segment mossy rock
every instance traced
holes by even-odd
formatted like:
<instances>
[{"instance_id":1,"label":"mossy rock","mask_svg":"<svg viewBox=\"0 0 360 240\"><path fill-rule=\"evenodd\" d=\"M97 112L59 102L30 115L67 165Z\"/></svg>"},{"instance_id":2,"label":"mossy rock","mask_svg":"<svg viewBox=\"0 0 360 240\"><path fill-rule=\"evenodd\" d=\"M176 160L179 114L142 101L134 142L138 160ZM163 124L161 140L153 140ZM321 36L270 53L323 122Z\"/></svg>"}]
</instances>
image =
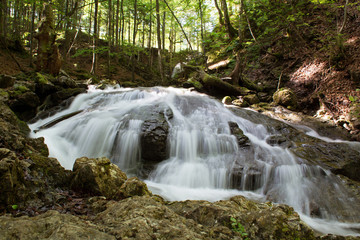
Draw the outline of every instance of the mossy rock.
<instances>
[{"instance_id":1,"label":"mossy rock","mask_svg":"<svg viewBox=\"0 0 360 240\"><path fill-rule=\"evenodd\" d=\"M278 90L273 94L273 100L275 104L281 105L291 110L295 110L297 107L297 98L295 94L291 89L287 88L282 88Z\"/></svg>"},{"instance_id":2,"label":"mossy rock","mask_svg":"<svg viewBox=\"0 0 360 240\"><path fill-rule=\"evenodd\" d=\"M222 99L222 103L226 105L228 105L232 104L232 98L230 96L226 96Z\"/></svg>"},{"instance_id":3,"label":"mossy rock","mask_svg":"<svg viewBox=\"0 0 360 240\"><path fill-rule=\"evenodd\" d=\"M151 196L152 194L148 189L146 184L138 179L137 177L133 177L128 179L127 179L125 183L122 185L118 194L119 194L117 198L120 199L136 196Z\"/></svg>"},{"instance_id":4,"label":"mossy rock","mask_svg":"<svg viewBox=\"0 0 360 240\"><path fill-rule=\"evenodd\" d=\"M119 169L115 164L112 164L108 158L101 158L91 159L84 157L76 159L73 169L74 177L71 183L71 188L75 190L83 192L88 194L105 196L110 199L113 199L117 197L118 190L123 184L127 178L126 174Z\"/></svg>"},{"instance_id":5,"label":"mossy rock","mask_svg":"<svg viewBox=\"0 0 360 240\"><path fill-rule=\"evenodd\" d=\"M244 101L248 102L250 105L256 104L260 102L260 101L256 94L249 94L251 95L247 95L244 97Z\"/></svg>"}]
</instances>

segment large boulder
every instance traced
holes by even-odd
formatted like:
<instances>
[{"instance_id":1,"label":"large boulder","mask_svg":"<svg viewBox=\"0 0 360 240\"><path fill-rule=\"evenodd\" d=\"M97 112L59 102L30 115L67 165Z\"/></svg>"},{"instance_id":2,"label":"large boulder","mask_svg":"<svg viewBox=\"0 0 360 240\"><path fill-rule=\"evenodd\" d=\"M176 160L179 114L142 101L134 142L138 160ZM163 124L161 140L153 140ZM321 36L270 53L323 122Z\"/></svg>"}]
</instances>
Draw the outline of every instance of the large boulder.
<instances>
[{"instance_id":1,"label":"large boulder","mask_svg":"<svg viewBox=\"0 0 360 240\"><path fill-rule=\"evenodd\" d=\"M117 165L111 163L109 159L104 157L102 158L90 159L86 157L76 159L73 169L74 177L71 183L72 189L86 193L94 195L101 195L106 197L112 199L116 198L119 189L125 182L127 178L126 174L119 169Z\"/></svg>"},{"instance_id":2,"label":"large boulder","mask_svg":"<svg viewBox=\"0 0 360 240\"><path fill-rule=\"evenodd\" d=\"M297 98L295 94L291 89L287 88L281 88L275 92L273 96L273 100L275 104L281 105L288 108L293 110L297 108Z\"/></svg>"},{"instance_id":3,"label":"large boulder","mask_svg":"<svg viewBox=\"0 0 360 240\"><path fill-rule=\"evenodd\" d=\"M141 146L141 157L145 163L158 163L167 158L167 138L169 131L169 126L168 121L174 116L170 108L164 109L162 105L159 106L151 106L151 111L147 110L150 114L145 119L141 129L141 140L140 138Z\"/></svg>"}]
</instances>

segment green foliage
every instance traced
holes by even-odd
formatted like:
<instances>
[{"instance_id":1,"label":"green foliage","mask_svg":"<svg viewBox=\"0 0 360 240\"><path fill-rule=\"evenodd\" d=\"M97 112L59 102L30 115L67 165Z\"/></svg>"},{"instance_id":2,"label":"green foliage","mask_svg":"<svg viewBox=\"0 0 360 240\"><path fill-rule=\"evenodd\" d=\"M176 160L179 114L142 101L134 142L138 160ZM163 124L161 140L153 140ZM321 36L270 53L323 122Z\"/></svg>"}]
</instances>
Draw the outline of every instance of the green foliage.
<instances>
[{"instance_id":1,"label":"green foliage","mask_svg":"<svg viewBox=\"0 0 360 240\"><path fill-rule=\"evenodd\" d=\"M246 232L243 225L234 218L232 217L230 217L230 218L232 229L235 232L241 233L240 234L243 238L243 239L247 240L251 240L246 236L248 236L248 232L247 234Z\"/></svg>"},{"instance_id":2,"label":"green foliage","mask_svg":"<svg viewBox=\"0 0 360 240\"><path fill-rule=\"evenodd\" d=\"M11 207L13 210L17 210L18 209L18 205L14 204L16 205L11 205Z\"/></svg>"},{"instance_id":3,"label":"green foliage","mask_svg":"<svg viewBox=\"0 0 360 240\"><path fill-rule=\"evenodd\" d=\"M350 95L349 98L350 101L354 103L358 101L360 99L356 96L354 96ZM356 92L360 92L360 89L356 89Z\"/></svg>"}]
</instances>

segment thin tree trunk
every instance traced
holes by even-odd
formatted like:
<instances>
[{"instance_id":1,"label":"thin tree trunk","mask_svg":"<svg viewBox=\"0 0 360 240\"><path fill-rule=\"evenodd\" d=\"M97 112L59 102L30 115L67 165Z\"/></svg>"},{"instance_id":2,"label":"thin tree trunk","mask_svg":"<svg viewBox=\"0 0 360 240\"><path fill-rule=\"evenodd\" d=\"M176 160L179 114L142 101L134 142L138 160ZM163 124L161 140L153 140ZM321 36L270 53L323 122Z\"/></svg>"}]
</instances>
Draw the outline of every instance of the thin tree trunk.
<instances>
[{"instance_id":1,"label":"thin tree trunk","mask_svg":"<svg viewBox=\"0 0 360 240\"><path fill-rule=\"evenodd\" d=\"M161 37L160 26L161 24L160 19L160 15L159 0L156 0L156 9L157 27L157 32L158 50L158 60L159 70L160 74L161 82L164 83L163 69L162 64L161 46Z\"/></svg>"},{"instance_id":2,"label":"thin tree trunk","mask_svg":"<svg viewBox=\"0 0 360 240\"><path fill-rule=\"evenodd\" d=\"M229 37L231 40L235 38L237 33L237 32L233 26L232 25L230 21L226 0L221 0L223 12L224 12L224 18L225 26L229 35Z\"/></svg>"},{"instance_id":3,"label":"thin tree trunk","mask_svg":"<svg viewBox=\"0 0 360 240\"><path fill-rule=\"evenodd\" d=\"M34 1L32 5L32 13L31 22L30 39L30 67L33 67L33 40L35 28L35 14L36 2Z\"/></svg>"},{"instance_id":4,"label":"thin tree trunk","mask_svg":"<svg viewBox=\"0 0 360 240\"><path fill-rule=\"evenodd\" d=\"M89 20L89 28L88 32L89 36L91 35L91 31L92 21L92 12L93 4L90 4Z\"/></svg>"},{"instance_id":5,"label":"thin tree trunk","mask_svg":"<svg viewBox=\"0 0 360 240\"><path fill-rule=\"evenodd\" d=\"M153 9L152 0L150 0L150 14L149 19L150 17L149 24L149 32L148 43L149 59L149 65L152 66L153 58L152 49L151 51L152 43L152 11Z\"/></svg>"},{"instance_id":6,"label":"thin tree trunk","mask_svg":"<svg viewBox=\"0 0 360 240\"><path fill-rule=\"evenodd\" d=\"M111 65L111 55L112 37L112 24L111 26L112 18L112 0L108 0L108 34L108 59L107 66L108 64L107 74L109 79L111 77L111 73L110 69Z\"/></svg>"},{"instance_id":7,"label":"thin tree trunk","mask_svg":"<svg viewBox=\"0 0 360 240\"><path fill-rule=\"evenodd\" d=\"M137 28L137 0L134 0L134 20L133 37L133 47L135 47L136 40ZM135 82L135 67L136 63L134 54L131 55L132 69L132 81Z\"/></svg>"},{"instance_id":8,"label":"thin tree trunk","mask_svg":"<svg viewBox=\"0 0 360 240\"><path fill-rule=\"evenodd\" d=\"M219 21L220 25L224 26L224 19L223 14L218 4L217 0L214 0L215 6L219 14Z\"/></svg>"},{"instance_id":9,"label":"thin tree trunk","mask_svg":"<svg viewBox=\"0 0 360 240\"><path fill-rule=\"evenodd\" d=\"M162 31L162 49L166 50L165 49L165 39L166 23L166 13L164 10L163 14L163 18Z\"/></svg>"},{"instance_id":10,"label":"thin tree trunk","mask_svg":"<svg viewBox=\"0 0 360 240\"><path fill-rule=\"evenodd\" d=\"M96 74L96 70L97 58L96 49L98 34L98 14L98 0L95 0L95 5L94 20L93 37L93 54L92 67L90 72L93 74Z\"/></svg>"},{"instance_id":11,"label":"thin tree trunk","mask_svg":"<svg viewBox=\"0 0 360 240\"><path fill-rule=\"evenodd\" d=\"M170 7L166 1L167 0L163 0L164 2L165 3L172 14L174 18L175 18L183 33L188 43L189 47L191 51L193 50L189 39L182 26L180 22L176 16L173 11Z\"/></svg>"},{"instance_id":12,"label":"thin tree trunk","mask_svg":"<svg viewBox=\"0 0 360 240\"><path fill-rule=\"evenodd\" d=\"M116 28L115 32L116 30L115 41L115 45L118 46L119 44L119 16L120 6L120 2L121 1L117 0L116 5L116 21L115 19L116 24Z\"/></svg>"},{"instance_id":13,"label":"thin tree trunk","mask_svg":"<svg viewBox=\"0 0 360 240\"><path fill-rule=\"evenodd\" d=\"M121 0L121 8L120 6L121 14L121 22L122 20L121 29L121 42L123 45L124 39L124 34L125 20L124 15L123 4L123 0Z\"/></svg>"},{"instance_id":14,"label":"thin tree trunk","mask_svg":"<svg viewBox=\"0 0 360 240\"><path fill-rule=\"evenodd\" d=\"M345 25L347 16L347 12L348 0L346 0L346 2L344 8L344 16L342 25L339 31L339 35L341 33Z\"/></svg>"},{"instance_id":15,"label":"thin tree trunk","mask_svg":"<svg viewBox=\"0 0 360 240\"><path fill-rule=\"evenodd\" d=\"M199 0L199 9L200 15L201 31L201 44L202 52L204 60L205 65L205 69L207 69L207 63L205 47L204 40L204 29L203 16L203 12L202 8L203 0Z\"/></svg>"}]
</instances>

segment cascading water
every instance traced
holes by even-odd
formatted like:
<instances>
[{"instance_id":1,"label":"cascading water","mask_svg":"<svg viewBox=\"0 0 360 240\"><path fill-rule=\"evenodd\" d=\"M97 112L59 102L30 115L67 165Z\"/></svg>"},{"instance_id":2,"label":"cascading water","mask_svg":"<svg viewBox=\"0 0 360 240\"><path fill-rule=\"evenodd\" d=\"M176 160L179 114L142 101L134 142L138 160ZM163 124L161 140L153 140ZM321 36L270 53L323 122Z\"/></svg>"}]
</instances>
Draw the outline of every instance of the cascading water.
<instances>
[{"instance_id":1,"label":"cascading water","mask_svg":"<svg viewBox=\"0 0 360 240\"><path fill-rule=\"evenodd\" d=\"M213 201L228 198L235 195L244 195L253 199L274 201L292 206L310 226L322 232L327 233L359 235L360 219L357 203L343 187L341 181L328 171L318 166L312 165L297 157L289 149L268 144L266 140L271 135L265 126L240 117L225 107L218 101L204 95L182 89L164 88L138 89L118 89L92 90L75 98L69 108L29 126L33 130L32 137L44 137L49 148L51 157L56 157L65 168L71 169L76 158L84 156L91 157L108 157L122 169L131 175L142 174L141 138L144 124L151 113L145 112L155 106L159 109L169 128L167 135L167 159L155 165L149 174L139 176L147 178L146 182L152 191L170 200L201 199ZM233 133L230 125L242 130L248 141L248 145L239 145L239 141Z\"/></svg>"}]
</instances>

